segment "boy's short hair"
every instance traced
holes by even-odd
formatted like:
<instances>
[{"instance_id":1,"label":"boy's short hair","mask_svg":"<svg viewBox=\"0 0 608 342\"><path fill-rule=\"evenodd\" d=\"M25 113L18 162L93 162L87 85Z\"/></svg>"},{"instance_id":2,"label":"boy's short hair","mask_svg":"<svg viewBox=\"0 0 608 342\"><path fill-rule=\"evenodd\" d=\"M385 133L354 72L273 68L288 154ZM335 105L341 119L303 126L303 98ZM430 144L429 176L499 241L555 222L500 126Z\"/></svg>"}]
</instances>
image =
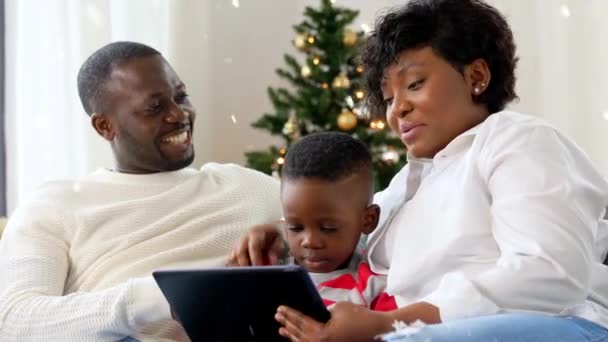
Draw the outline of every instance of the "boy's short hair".
<instances>
[{"instance_id":1,"label":"boy's short hair","mask_svg":"<svg viewBox=\"0 0 608 342\"><path fill-rule=\"evenodd\" d=\"M289 148L282 171L282 178L288 180L295 180L299 178L314 178L326 181L335 181L356 173L367 174L372 180L372 157L365 144L349 135L344 133L334 132L324 132L307 135Z\"/></svg>"}]
</instances>

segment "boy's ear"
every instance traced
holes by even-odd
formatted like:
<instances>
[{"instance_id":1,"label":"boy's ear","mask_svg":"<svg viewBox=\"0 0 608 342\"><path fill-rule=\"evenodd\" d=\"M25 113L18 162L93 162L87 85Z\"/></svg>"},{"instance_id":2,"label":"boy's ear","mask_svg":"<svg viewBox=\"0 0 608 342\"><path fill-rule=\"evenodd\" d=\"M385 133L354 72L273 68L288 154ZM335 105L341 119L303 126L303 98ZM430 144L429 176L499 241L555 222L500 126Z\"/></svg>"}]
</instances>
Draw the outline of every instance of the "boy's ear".
<instances>
[{"instance_id":1,"label":"boy's ear","mask_svg":"<svg viewBox=\"0 0 608 342\"><path fill-rule=\"evenodd\" d=\"M110 119L107 114L94 112L91 116L91 123L94 128L100 136L111 142L115 136L115 131L112 123Z\"/></svg>"},{"instance_id":2,"label":"boy's ear","mask_svg":"<svg viewBox=\"0 0 608 342\"><path fill-rule=\"evenodd\" d=\"M366 210L364 220L363 234L369 234L373 232L377 226L379 221L380 212L380 208L377 204L373 204L364 209Z\"/></svg>"}]
</instances>

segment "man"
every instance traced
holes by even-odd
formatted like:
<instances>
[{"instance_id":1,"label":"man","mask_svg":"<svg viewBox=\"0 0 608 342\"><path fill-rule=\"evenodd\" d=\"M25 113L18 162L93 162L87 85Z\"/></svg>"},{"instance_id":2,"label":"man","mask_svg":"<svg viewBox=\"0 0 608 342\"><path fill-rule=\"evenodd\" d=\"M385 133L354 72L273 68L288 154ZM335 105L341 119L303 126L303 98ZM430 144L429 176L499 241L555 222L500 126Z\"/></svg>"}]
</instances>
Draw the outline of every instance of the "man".
<instances>
[{"instance_id":1,"label":"man","mask_svg":"<svg viewBox=\"0 0 608 342\"><path fill-rule=\"evenodd\" d=\"M211 266L222 266L229 251L249 227L259 223L280 219L279 185L277 181L260 173L234 165L207 164L199 170L185 168L193 162L192 130L196 114L188 99L185 85L158 51L141 44L130 42L116 42L101 48L86 60L78 75L78 85L80 98L95 130L110 143L115 159L114 170L101 169L77 181L55 181L43 186L22 206L16 210L0 243L0 341L73 341L119 340L129 336L143 341L182 340L188 339L179 324L172 320L169 307L151 276L154 269Z\"/></svg>"}]
</instances>

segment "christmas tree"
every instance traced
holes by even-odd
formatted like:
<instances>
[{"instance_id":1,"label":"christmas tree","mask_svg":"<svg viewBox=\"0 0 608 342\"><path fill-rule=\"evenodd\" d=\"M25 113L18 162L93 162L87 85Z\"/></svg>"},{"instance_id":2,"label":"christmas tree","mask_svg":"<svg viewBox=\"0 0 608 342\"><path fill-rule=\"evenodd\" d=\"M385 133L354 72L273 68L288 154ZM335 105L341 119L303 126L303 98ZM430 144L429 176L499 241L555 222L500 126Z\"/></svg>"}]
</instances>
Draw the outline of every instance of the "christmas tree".
<instances>
[{"instance_id":1,"label":"christmas tree","mask_svg":"<svg viewBox=\"0 0 608 342\"><path fill-rule=\"evenodd\" d=\"M406 163L405 150L399 139L392 135L382 118L370 118L364 107L365 94L362 77L363 67L357 63L357 55L363 42L364 32L346 28L358 16L358 11L334 6L331 0L322 0L320 9L307 7L304 14L305 18L300 24L294 26L295 36L293 43L298 50L304 54L302 63L288 53L284 57L287 67L276 70L277 74L291 83L292 89L268 87L268 93L274 108L274 113L264 115L251 126L266 130L271 134L281 136L284 140L284 146L272 146L264 151L251 151L246 153L247 165L260 171L277 176L284 161L284 156L290 145L303 136L311 133L325 131L338 131L345 132L362 141L369 147L373 157L376 189L382 189L386 187L395 173Z\"/></svg>"}]
</instances>

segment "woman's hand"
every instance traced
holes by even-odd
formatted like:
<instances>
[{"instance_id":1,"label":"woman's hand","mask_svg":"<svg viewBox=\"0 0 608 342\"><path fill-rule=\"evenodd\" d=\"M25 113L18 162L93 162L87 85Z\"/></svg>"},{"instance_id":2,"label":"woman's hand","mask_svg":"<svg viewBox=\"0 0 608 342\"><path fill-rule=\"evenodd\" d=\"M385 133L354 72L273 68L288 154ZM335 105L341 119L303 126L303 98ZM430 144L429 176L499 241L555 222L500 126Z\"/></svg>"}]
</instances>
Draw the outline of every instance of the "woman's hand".
<instances>
[{"instance_id":1,"label":"woman's hand","mask_svg":"<svg viewBox=\"0 0 608 342\"><path fill-rule=\"evenodd\" d=\"M244 236L231 254L228 261L228 266L251 266L274 265L278 264L281 257L285 249L285 243L281 235L280 228L280 222L273 224L267 224L255 226Z\"/></svg>"},{"instance_id":2,"label":"woman's hand","mask_svg":"<svg viewBox=\"0 0 608 342\"><path fill-rule=\"evenodd\" d=\"M336 304L331 310L331 319L326 324L318 322L296 310L283 306L279 307L275 318L282 326L279 331L281 335L293 341L303 342L330 341L374 341L377 335L392 331L392 317L388 314L384 312L378 312L372 311L362 306L346 302L342 302Z\"/></svg>"}]
</instances>

